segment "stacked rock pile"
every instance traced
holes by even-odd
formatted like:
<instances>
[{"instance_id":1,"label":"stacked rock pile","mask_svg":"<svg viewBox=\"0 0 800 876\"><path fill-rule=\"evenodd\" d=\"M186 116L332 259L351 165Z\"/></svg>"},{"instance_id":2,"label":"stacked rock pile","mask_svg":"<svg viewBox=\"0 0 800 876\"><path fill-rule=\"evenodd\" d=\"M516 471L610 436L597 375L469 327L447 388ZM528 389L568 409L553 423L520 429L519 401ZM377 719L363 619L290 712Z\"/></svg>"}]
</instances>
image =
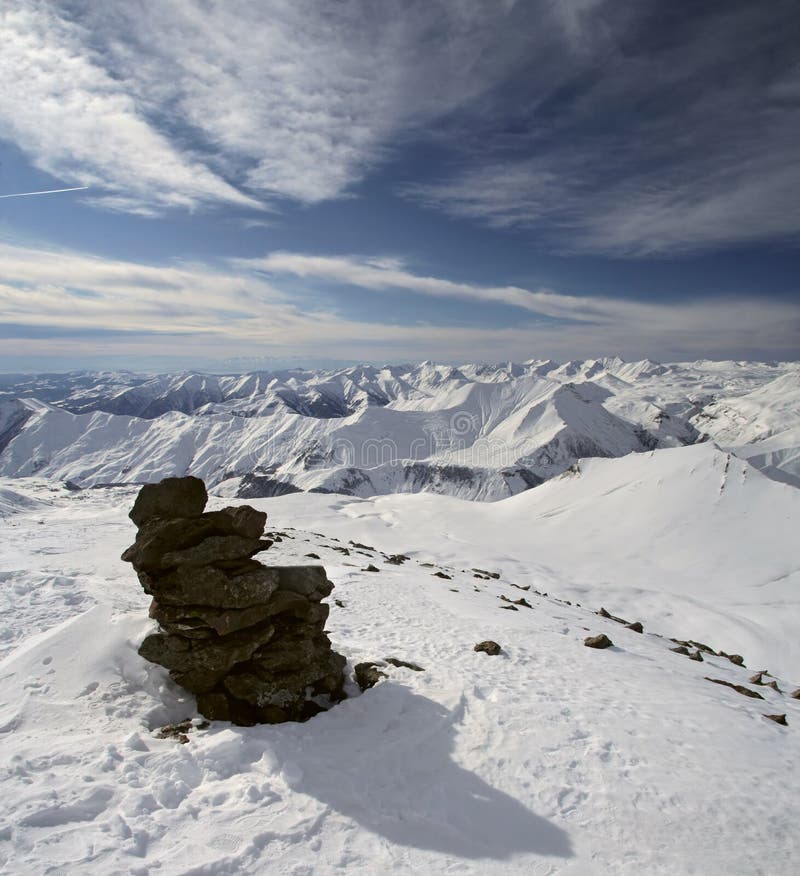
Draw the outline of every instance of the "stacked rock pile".
<instances>
[{"instance_id":1,"label":"stacked rock pile","mask_svg":"<svg viewBox=\"0 0 800 876\"><path fill-rule=\"evenodd\" d=\"M267 514L246 505L205 513L207 494L203 481L195 477L169 478L142 488L129 515L139 529L135 542L121 557L132 564L146 593L154 596L149 615L159 622L161 630L146 637L139 650L141 656L168 669L175 682L197 696L198 711L207 718L225 720L244 725L306 719L342 699L344 658L333 651L324 629L330 606L321 602L333 589L322 566L268 567L252 558L273 544L262 537Z\"/></svg>"}]
</instances>

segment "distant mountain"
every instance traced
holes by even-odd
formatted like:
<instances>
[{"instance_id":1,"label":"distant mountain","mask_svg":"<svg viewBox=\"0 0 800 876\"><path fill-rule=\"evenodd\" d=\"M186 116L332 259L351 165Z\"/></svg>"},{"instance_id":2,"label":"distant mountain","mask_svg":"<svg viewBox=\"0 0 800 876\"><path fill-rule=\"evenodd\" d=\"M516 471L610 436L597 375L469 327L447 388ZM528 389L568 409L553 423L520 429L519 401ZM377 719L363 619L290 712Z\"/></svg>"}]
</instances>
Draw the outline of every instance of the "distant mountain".
<instances>
[{"instance_id":1,"label":"distant mountain","mask_svg":"<svg viewBox=\"0 0 800 876\"><path fill-rule=\"evenodd\" d=\"M557 363L547 360L456 367L431 363L377 367L365 365L326 371L296 369L225 376L187 373L147 376L126 372L7 375L0 381L0 475L17 477L35 474L70 481L81 487L152 481L168 475L197 474L222 495L255 497L310 490L364 496L404 492L430 492L491 501L519 493L569 469L582 457L612 457L711 440L746 459L775 479L800 487L800 365L793 363L702 362L662 364L647 359L630 363L617 357Z\"/></svg>"}]
</instances>

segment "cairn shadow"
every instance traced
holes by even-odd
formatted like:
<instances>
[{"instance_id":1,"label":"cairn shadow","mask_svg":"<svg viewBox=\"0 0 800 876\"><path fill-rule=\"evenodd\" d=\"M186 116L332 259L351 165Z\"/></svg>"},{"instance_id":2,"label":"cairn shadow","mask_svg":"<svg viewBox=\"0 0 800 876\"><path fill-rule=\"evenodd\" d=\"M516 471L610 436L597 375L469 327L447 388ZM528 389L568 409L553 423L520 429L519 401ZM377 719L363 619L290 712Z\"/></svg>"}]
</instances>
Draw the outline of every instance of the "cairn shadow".
<instances>
[{"instance_id":1,"label":"cairn shadow","mask_svg":"<svg viewBox=\"0 0 800 876\"><path fill-rule=\"evenodd\" d=\"M452 711L389 680L355 699L346 702L305 724L302 742L297 736L297 725L282 725L278 733L270 733L269 741L280 763L289 762L299 767L292 789L310 796L392 843L466 858L503 860L522 853L565 858L574 856L568 833L452 760L456 731L464 716L464 700Z\"/></svg>"}]
</instances>

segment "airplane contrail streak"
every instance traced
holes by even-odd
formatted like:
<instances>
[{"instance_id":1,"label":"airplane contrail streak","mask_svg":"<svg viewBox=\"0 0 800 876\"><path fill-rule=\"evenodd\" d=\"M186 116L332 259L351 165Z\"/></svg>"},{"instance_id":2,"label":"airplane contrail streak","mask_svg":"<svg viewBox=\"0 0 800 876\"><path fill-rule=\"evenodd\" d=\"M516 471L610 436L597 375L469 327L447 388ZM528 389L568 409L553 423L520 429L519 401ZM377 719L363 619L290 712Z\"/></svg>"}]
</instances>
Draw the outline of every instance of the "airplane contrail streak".
<instances>
[{"instance_id":1,"label":"airplane contrail streak","mask_svg":"<svg viewBox=\"0 0 800 876\"><path fill-rule=\"evenodd\" d=\"M76 191L89 189L88 185L80 187L64 188L60 189L39 191L22 193L0 194L0 199L31 196Z\"/></svg>"}]
</instances>

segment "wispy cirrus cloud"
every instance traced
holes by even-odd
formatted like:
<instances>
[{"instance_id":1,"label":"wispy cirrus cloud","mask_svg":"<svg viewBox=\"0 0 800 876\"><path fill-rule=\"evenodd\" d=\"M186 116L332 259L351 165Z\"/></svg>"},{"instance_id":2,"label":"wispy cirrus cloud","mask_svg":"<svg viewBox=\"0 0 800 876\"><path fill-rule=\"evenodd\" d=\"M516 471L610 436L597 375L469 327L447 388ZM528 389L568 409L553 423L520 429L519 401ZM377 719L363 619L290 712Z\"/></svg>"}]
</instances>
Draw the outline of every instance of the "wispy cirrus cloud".
<instances>
[{"instance_id":1,"label":"wispy cirrus cloud","mask_svg":"<svg viewBox=\"0 0 800 876\"><path fill-rule=\"evenodd\" d=\"M259 202L237 190L195 157L176 148L170 140L149 123L126 86L92 58L86 31L63 17L50 4L25 2L0 9L0 37L3 47L0 57L0 136L15 142L44 170L65 180L111 192L107 206L138 211L178 206L190 209L208 201L256 207Z\"/></svg>"},{"instance_id":2,"label":"wispy cirrus cloud","mask_svg":"<svg viewBox=\"0 0 800 876\"><path fill-rule=\"evenodd\" d=\"M184 363L232 356L300 356L379 361L433 358L452 361L524 359L537 354L556 358L619 353L628 358L651 356L667 359L717 357L792 358L800 341L800 320L795 307L779 302L730 299L682 304L637 304L613 298L596 298L509 287L486 287L415 274L396 259L335 258L279 253L261 259L229 261L216 266L204 263L147 264L99 258L75 252L0 244L3 278L0 286L4 357L92 356L95 361L119 348L146 356L182 355ZM307 300L295 289L283 289L282 276L303 277L317 285L327 282L347 284L392 297L393 311L407 315L406 322L388 324L346 315L334 302L322 307L313 293ZM495 304L500 300L520 310L505 326L486 328L479 320L467 325L459 316L465 302ZM454 308L444 324L422 321L403 300L410 293L452 299Z\"/></svg>"},{"instance_id":3,"label":"wispy cirrus cloud","mask_svg":"<svg viewBox=\"0 0 800 876\"><path fill-rule=\"evenodd\" d=\"M503 110L467 137L455 168L448 174L408 182L398 190L405 197L455 217L473 219L496 228L527 228L549 248L616 256L669 254L770 241L796 243L800 240L800 166L794 157L800 134L800 78L795 57L800 25L794 2L776 0L769 8L733 0L717 5L641 3L622 14L622 4L598 6L597 29L586 29L566 87L560 82L542 100L532 99L525 119L510 136Z\"/></svg>"},{"instance_id":4,"label":"wispy cirrus cloud","mask_svg":"<svg viewBox=\"0 0 800 876\"><path fill-rule=\"evenodd\" d=\"M168 207L195 208L208 202L246 205L284 198L310 205L342 195L409 139L421 137L437 119L480 101L510 77L535 53L547 67L558 65L559 46L580 42L585 11L603 0L535 0L523 5L510 0L409 0L400 6L392 0L343 0L331 5L309 0L266 0L260 3L175 0L167 4L133 4L119 0L84 5L67 0L20 0L0 15L0 34L4 47L0 68L5 87L0 102L0 134L17 143L42 168L67 180L110 190L100 205L147 215Z\"/></svg>"}]
</instances>

